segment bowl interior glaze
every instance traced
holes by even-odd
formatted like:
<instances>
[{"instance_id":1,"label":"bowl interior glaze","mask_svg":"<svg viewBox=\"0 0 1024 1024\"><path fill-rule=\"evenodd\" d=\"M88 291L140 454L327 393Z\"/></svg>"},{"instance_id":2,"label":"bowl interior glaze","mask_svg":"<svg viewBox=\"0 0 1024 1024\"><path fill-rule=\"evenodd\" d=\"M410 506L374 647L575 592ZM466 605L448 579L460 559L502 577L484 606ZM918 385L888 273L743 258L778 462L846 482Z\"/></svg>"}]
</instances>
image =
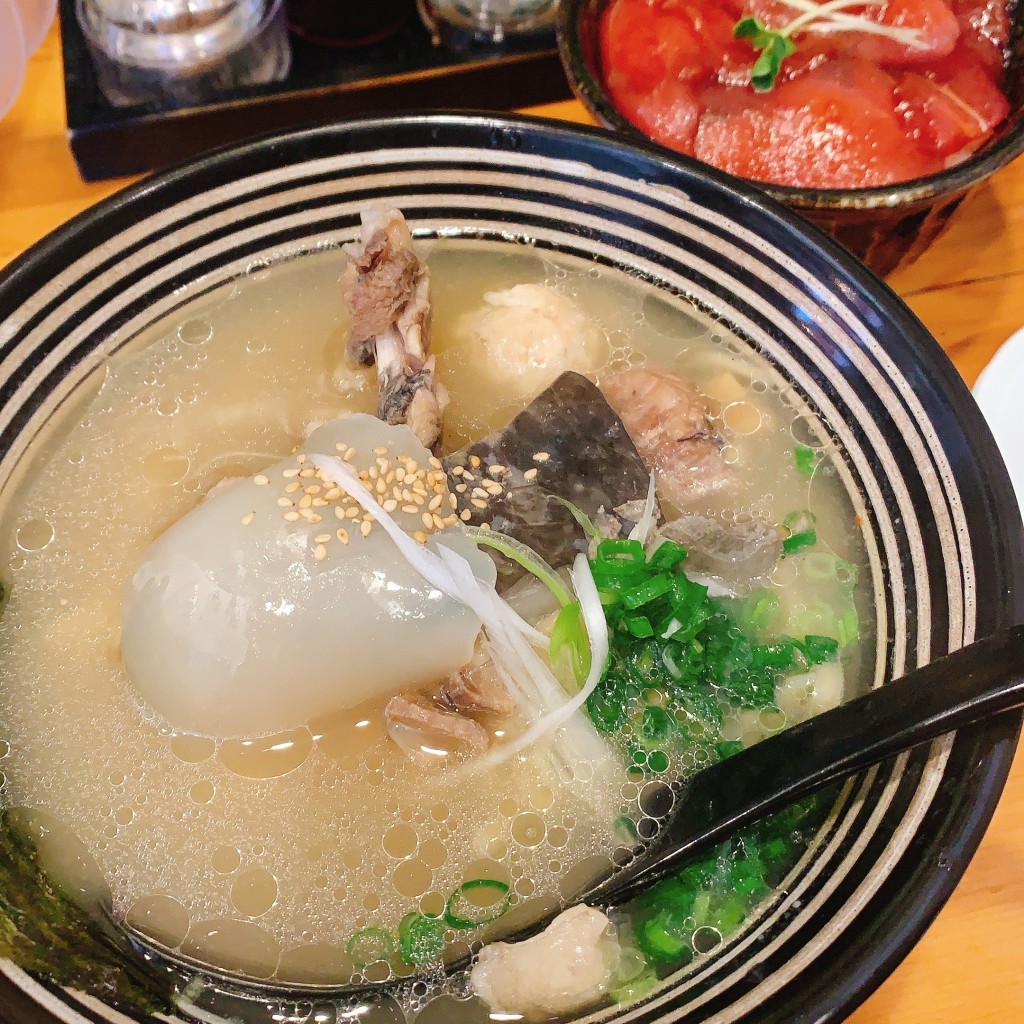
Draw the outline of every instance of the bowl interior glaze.
<instances>
[{"instance_id":1,"label":"bowl interior glaze","mask_svg":"<svg viewBox=\"0 0 1024 1024\"><path fill-rule=\"evenodd\" d=\"M202 291L271 262L352 240L364 205L382 201L403 209L418 237L500 238L621 268L714 312L789 380L791 401L824 443L837 445L839 475L864 519L879 628L875 684L1024 616L1024 561L1020 522L1006 472L975 404L946 356L904 305L849 255L757 190L653 148L535 119L461 115L415 115L297 131L220 151L120 193L63 227L16 261L0 276L0 495L31 462L34 439L95 371L146 328ZM988 823L1009 768L1022 716L1009 715L945 738L852 780L783 888L724 947L671 977L640 1005L596 1012L593 1021L841 1021L906 955L956 885ZM306 1023L363 1019L359 1005L328 991L258 985L162 960L108 926L76 938L24 902L34 863L4 846L0 858L0 1019L7 1024L148 1020L157 1009L181 1020Z\"/></svg>"}]
</instances>

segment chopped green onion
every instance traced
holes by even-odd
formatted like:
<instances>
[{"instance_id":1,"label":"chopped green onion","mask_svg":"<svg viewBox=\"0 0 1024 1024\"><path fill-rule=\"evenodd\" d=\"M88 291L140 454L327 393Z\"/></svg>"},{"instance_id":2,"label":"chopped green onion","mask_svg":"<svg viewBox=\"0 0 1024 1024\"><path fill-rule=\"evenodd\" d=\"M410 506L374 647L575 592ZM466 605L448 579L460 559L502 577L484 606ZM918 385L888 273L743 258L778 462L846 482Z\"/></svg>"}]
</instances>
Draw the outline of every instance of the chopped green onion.
<instances>
[{"instance_id":1,"label":"chopped green onion","mask_svg":"<svg viewBox=\"0 0 1024 1024\"><path fill-rule=\"evenodd\" d=\"M508 884L499 880L482 878L469 880L458 887L450 896L445 906L444 919L451 927L460 930L471 929L498 919L506 912L510 904L511 898Z\"/></svg>"},{"instance_id":2,"label":"chopped green onion","mask_svg":"<svg viewBox=\"0 0 1024 1024\"><path fill-rule=\"evenodd\" d=\"M794 533L801 532L813 529L816 524L816 516L808 510L796 510L787 514L783 520L782 525L789 533Z\"/></svg>"},{"instance_id":3,"label":"chopped green onion","mask_svg":"<svg viewBox=\"0 0 1024 1024\"><path fill-rule=\"evenodd\" d=\"M798 472L806 478L811 478L818 463L820 456L817 450L809 446L801 444L797 444L793 449L794 463Z\"/></svg>"},{"instance_id":4,"label":"chopped green onion","mask_svg":"<svg viewBox=\"0 0 1024 1024\"><path fill-rule=\"evenodd\" d=\"M636 637L641 638L646 638L654 635L654 630L650 622L649 618L643 615L624 616L624 623L631 634Z\"/></svg>"},{"instance_id":5,"label":"chopped green onion","mask_svg":"<svg viewBox=\"0 0 1024 1024\"><path fill-rule=\"evenodd\" d=\"M643 567L646 563L646 559L643 546L639 541L624 539L606 539L600 543L597 553L597 562L606 564L624 561L638 564Z\"/></svg>"},{"instance_id":6,"label":"chopped green onion","mask_svg":"<svg viewBox=\"0 0 1024 1024\"><path fill-rule=\"evenodd\" d=\"M393 956L395 949L394 942L389 932L377 927L368 927L359 930L351 936L346 946L346 951L357 968L362 968L373 962L389 960Z\"/></svg>"},{"instance_id":7,"label":"chopped green onion","mask_svg":"<svg viewBox=\"0 0 1024 1024\"><path fill-rule=\"evenodd\" d=\"M538 554L526 544L493 530L484 530L478 527L465 526L462 531L472 537L475 543L493 548L521 566L546 585L563 607L573 602L572 596L562 580L551 566Z\"/></svg>"},{"instance_id":8,"label":"chopped green onion","mask_svg":"<svg viewBox=\"0 0 1024 1024\"><path fill-rule=\"evenodd\" d=\"M577 601L563 607L557 616L551 635L549 650L549 656L553 666L557 663L563 651L568 654L574 679L580 685L586 678L590 669L590 644L583 619L581 606Z\"/></svg>"},{"instance_id":9,"label":"chopped green onion","mask_svg":"<svg viewBox=\"0 0 1024 1024\"><path fill-rule=\"evenodd\" d=\"M585 513L569 500L557 495L552 495L553 500L562 505L568 510L589 539L600 541L603 539L601 534L594 525L592 521Z\"/></svg>"},{"instance_id":10,"label":"chopped green onion","mask_svg":"<svg viewBox=\"0 0 1024 1024\"><path fill-rule=\"evenodd\" d=\"M648 563L652 568L670 570L676 569L680 563L687 558L688 553L685 547L673 541L665 540L657 548L651 556Z\"/></svg>"},{"instance_id":11,"label":"chopped green onion","mask_svg":"<svg viewBox=\"0 0 1024 1024\"><path fill-rule=\"evenodd\" d=\"M782 543L783 554L789 556L814 545L817 543L817 535L815 529L809 529L794 533L785 539Z\"/></svg>"},{"instance_id":12,"label":"chopped green onion","mask_svg":"<svg viewBox=\"0 0 1024 1024\"><path fill-rule=\"evenodd\" d=\"M666 573L661 573L651 577L644 582L623 592L621 596L624 606L629 609L634 610L652 602L670 592L673 587L672 577Z\"/></svg>"},{"instance_id":13,"label":"chopped green onion","mask_svg":"<svg viewBox=\"0 0 1024 1024\"><path fill-rule=\"evenodd\" d=\"M412 965L421 965L436 959L445 947L444 934L444 925L440 917L413 911L406 915L399 924L398 932L401 955L405 962Z\"/></svg>"},{"instance_id":14,"label":"chopped green onion","mask_svg":"<svg viewBox=\"0 0 1024 1024\"><path fill-rule=\"evenodd\" d=\"M799 645L807 663L808 667L812 667L837 660L839 648L839 641L831 637L815 635L807 635Z\"/></svg>"}]
</instances>

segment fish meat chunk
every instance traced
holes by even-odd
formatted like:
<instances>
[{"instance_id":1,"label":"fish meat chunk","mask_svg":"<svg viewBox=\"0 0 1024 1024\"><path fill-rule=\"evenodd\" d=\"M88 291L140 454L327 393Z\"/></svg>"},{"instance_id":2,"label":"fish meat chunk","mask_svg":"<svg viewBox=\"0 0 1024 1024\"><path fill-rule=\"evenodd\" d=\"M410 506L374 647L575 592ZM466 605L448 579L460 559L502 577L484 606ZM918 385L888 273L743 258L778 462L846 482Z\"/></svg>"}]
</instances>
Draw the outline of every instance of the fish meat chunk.
<instances>
[{"instance_id":1,"label":"fish meat chunk","mask_svg":"<svg viewBox=\"0 0 1024 1024\"><path fill-rule=\"evenodd\" d=\"M460 512L468 512L470 524L490 523L493 529L526 543L556 568L571 564L577 553L587 551L587 539L569 511L553 497L564 497L593 519L622 505L647 498L649 471L621 420L598 387L585 376L571 371L563 374L505 427L442 460L451 478L454 470L493 479L489 466L501 467L502 492L489 497L483 510L472 504L472 488L457 496ZM499 569L502 587L508 587L524 574L520 566L502 559Z\"/></svg>"},{"instance_id":2,"label":"fish meat chunk","mask_svg":"<svg viewBox=\"0 0 1024 1024\"><path fill-rule=\"evenodd\" d=\"M531 1019L559 1016L587 1008L606 996L620 955L614 928L606 915L599 910L579 904L563 912L540 935L515 943L496 942L482 947L469 979L473 990L495 1012L520 1014Z\"/></svg>"},{"instance_id":3,"label":"fish meat chunk","mask_svg":"<svg viewBox=\"0 0 1024 1024\"><path fill-rule=\"evenodd\" d=\"M693 384L668 372L649 366L622 370L602 381L601 387L607 400L620 417L643 459L655 474L659 494L665 501L678 509L685 508L696 499L733 483L733 472L722 456L723 439L711 424L706 401Z\"/></svg>"}]
</instances>

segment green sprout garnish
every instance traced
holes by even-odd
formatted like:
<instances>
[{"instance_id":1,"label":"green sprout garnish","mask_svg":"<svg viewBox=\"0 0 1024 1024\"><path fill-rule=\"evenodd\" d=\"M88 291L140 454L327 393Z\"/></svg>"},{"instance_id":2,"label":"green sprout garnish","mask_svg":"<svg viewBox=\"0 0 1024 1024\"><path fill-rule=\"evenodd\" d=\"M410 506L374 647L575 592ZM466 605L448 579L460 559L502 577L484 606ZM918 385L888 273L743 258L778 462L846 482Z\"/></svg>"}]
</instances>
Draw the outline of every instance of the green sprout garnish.
<instances>
[{"instance_id":1,"label":"green sprout garnish","mask_svg":"<svg viewBox=\"0 0 1024 1024\"><path fill-rule=\"evenodd\" d=\"M791 21L777 30L770 28L758 19L749 15L743 17L735 24L733 34L736 39L747 39L755 50L761 51L751 71L751 82L756 92L768 92L775 86L784 61L797 51L792 36L814 26L822 32L832 34L844 31L853 31L882 36L913 49L924 50L930 48L920 30L883 25L869 19L863 13L853 14L845 13L846 8L855 7L871 8L883 7L885 0L831 0L825 3L818 3L813 0L781 0L785 5L801 13Z\"/></svg>"},{"instance_id":2,"label":"green sprout garnish","mask_svg":"<svg viewBox=\"0 0 1024 1024\"><path fill-rule=\"evenodd\" d=\"M751 71L751 82L756 92L768 92L774 87L784 61L796 51L796 46L784 31L776 31L769 28L752 15L739 19L734 28L734 37L738 39L748 39L754 49L761 51Z\"/></svg>"}]
</instances>

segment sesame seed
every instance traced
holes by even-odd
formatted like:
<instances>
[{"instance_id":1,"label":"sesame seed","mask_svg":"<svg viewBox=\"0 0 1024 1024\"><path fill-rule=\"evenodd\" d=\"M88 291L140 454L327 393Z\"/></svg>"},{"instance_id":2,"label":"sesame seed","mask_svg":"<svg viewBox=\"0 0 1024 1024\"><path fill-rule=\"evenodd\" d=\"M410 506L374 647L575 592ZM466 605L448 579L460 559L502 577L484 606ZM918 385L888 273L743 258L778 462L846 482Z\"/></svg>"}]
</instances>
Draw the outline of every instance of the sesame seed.
<instances>
[{"instance_id":1,"label":"sesame seed","mask_svg":"<svg viewBox=\"0 0 1024 1024\"><path fill-rule=\"evenodd\" d=\"M432 517L431 513L427 512L422 512L421 519L425 528L429 530L432 526Z\"/></svg>"},{"instance_id":2,"label":"sesame seed","mask_svg":"<svg viewBox=\"0 0 1024 1024\"><path fill-rule=\"evenodd\" d=\"M241 520L242 524L247 526L255 519L256 515L256 511L250 511L243 516Z\"/></svg>"},{"instance_id":3,"label":"sesame seed","mask_svg":"<svg viewBox=\"0 0 1024 1024\"><path fill-rule=\"evenodd\" d=\"M470 482L475 481L476 477L472 474L467 471L463 473L463 480Z\"/></svg>"},{"instance_id":4,"label":"sesame seed","mask_svg":"<svg viewBox=\"0 0 1024 1024\"><path fill-rule=\"evenodd\" d=\"M372 480L376 480L379 475L379 467L375 465L368 468L368 479Z\"/></svg>"},{"instance_id":5,"label":"sesame seed","mask_svg":"<svg viewBox=\"0 0 1024 1024\"><path fill-rule=\"evenodd\" d=\"M281 497L277 499L277 505L285 508L292 507L295 503L286 497Z\"/></svg>"},{"instance_id":6,"label":"sesame seed","mask_svg":"<svg viewBox=\"0 0 1024 1024\"><path fill-rule=\"evenodd\" d=\"M528 470L523 474L525 479L529 481L534 480L537 476L539 471L536 467Z\"/></svg>"},{"instance_id":7,"label":"sesame seed","mask_svg":"<svg viewBox=\"0 0 1024 1024\"><path fill-rule=\"evenodd\" d=\"M406 472L404 468L399 467L394 473L394 480L398 482L403 482L406 476Z\"/></svg>"},{"instance_id":8,"label":"sesame seed","mask_svg":"<svg viewBox=\"0 0 1024 1024\"><path fill-rule=\"evenodd\" d=\"M363 538L367 538L372 528L372 523L364 520L360 526L360 532Z\"/></svg>"},{"instance_id":9,"label":"sesame seed","mask_svg":"<svg viewBox=\"0 0 1024 1024\"><path fill-rule=\"evenodd\" d=\"M487 502L482 500L478 498L471 498L471 504L476 507L480 509L487 509Z\"/></svg>"},{"instance_id":10,"label":"sesame seed","mask_svg":"<svg viewBox=\"0 0 1024 1024\"><path fill-rule=\"evenodd\" d=\"M400 463L408 463L412 461L408 455L401 454L397 458Z\"/></svg>"},{"instance_id":11,"label":"sesame seed","mask_svg":"<svg viewBox=\"0 0 1024 1024\"><path fill-rule=\"evenodd\" d=\"M457 509L458 505L457 500L455 495L450 493L448 496L448 502L450 506L453 510Z\"/></svg>"},{"instance_id":12,"label":"sesame seed","mask_svg":"<svg viewBox=\"0 0 1024 1024\"><path fill-rule=\"evenodd\" d=\"M290 522L297 522L301 518L299 513L294 510L286 512L283 516L284 520Z\"/></svg>"},{"instance_id":13,"label":"sesame seed","mask_svg":"<svg viewBox=\"0 0 1024 1024\"><path fill-rule=\"evenodd\" d=\"M342 442L337 442L335 446L336 451L343 453L347 448L346 444Z\"/></svg>"},{"instance_id":14,"label":"sesame seed","mask_svg":"<svg viewBox=\"0 0 1024 1024\"><path fill-rule=\"evenodd\" d=\"M329 506L330 502L324 498L320 497L314 497L312 503L313 507L324 507Z\"/></svg>"},{"instance_id":15,"label":"sesame seed","mask_svg":"<svg viewBox=\"0 0 1024 1024\"><path fill-rule=\"evenodd\" d=\"M282 474L283 477L288 479L293 478L298 476L299 470L295 468L289 468L291 469L284 470Z\"/></svg>"},{"instance_id":16,"label":"sesame seed","mask_svg":"<svg viewBox=\"0 0 1024 1024\"><path fill-rule=\"evenodd\" d=\"M301 469L298 475L301 478L306 478L304 479L312 478L316 476L316 471L311 468Z\"/></svg>"},{"instance_id":17,"label":"sesame seed","mask_svg":"<svg viewBox=\"0 0 1024 1024\"><path fill-rule=\"evenodd\" d=\"M544 463L550 460L550 454L547 452L541 451L533 454L533 460L537 462Z\"/></svg>"},{"instance_id":18,"label":"sesame seed","mask_svg":"<svg viewBox=\"0 0 1024 1024\"><path fill-rule=\"evenodd\" d=\"M464 471L464 467L460 465L456 465L451 469L452 475L457 476L461 475Z\"/></svg>"},{"instance_id":19,"label":"sesame seed","mask_svg":"<svg viewBox=\"0 0 1024 1024\"><path fill-rule=\"evenodd\" d=\"M419 511L418 507L414 504L407 504L402 506L402 511L406 513L413 514L417 513Z\"/></svg>"},{"instance_id":20,"label":"sesame seed","mask_svg":"<svg viewBox=\"0 0 1024 1024\"><path fill-rule=\"evenodd\" d=\"M346 510L346 517L350 519L354 519L359 517L361 511L358 506L352 506Z\"/></svg>"},{"instance_id":21,"label":"sesame seed","mask_svg":"<svg viewBox=\"0 0 1024 1024\"><path fill-rule=\"evenodd\" d=\"M285 493L293 493L299 489L302 485L297 481L293 481L285 487Z\"/></svg>"},{"instance_id":22,"label":"sesame seed","mask_svg":"<svg viewBox=\"0 0 1024 1024\"><path fill-rule=\"evenodd\" d=\"M375 455L382 456L388 453L388 448L385 446L379 446L372 449L372 450Z\"/></svg>"},{"instance_id":23,"label":"sesame seed","mask_svg":"<svg viewBox=\"0 0 1024 1024\"><path fill-rule=\"evenodd\" d=\"M354 457L356 453L356 449L349 447L345 452L343 457L343 461L347 463L351 461Z\"/></svg>"},{"instance_id":24,"label":"sesame seed","mask_svg":"<svg viewBox=\"0 0 1024 1024\"><path fill-rule=\"evenodd\" d=\"M469 461L471 466L475 469L481 467L481 461L479 457L475 455L471 455Z\"/></svg>"},{"instance_id":25,"label":"sesame seed","mask_svg":"<svg viewBox=\"0 0 1024 1024\"><path fill-rule=\"evenodd\" d=\"M306 515L306 520L309 524L314 525L318 524L322 521L322 517L318 514L314 513L310 513Z\"/></svg>"},{"instance_id":26,"label":"sesame seed","mask_svg":"<svg viewBox=\"0 0 1024 1024\"><path fill-rule=\"evenodd\" d=\"M378 495L382 495L386 493L387 489L387 485L386 481L382 479L378 479L375 486L375 490Z\"/></svg>"},{"instance_id":27,"label":"sesame seed","mask_svg":"<svg viewBox=\"0 0 1024 1024\"><path fill-rule=\"evenodd\" d=\"M344 519L346 514L344 509L339 506L335 506L334 511L336 518L340 519Z\"/></svg>"},{"instance_id":28,"label":"sesame seed","mask_svg":"<svg viewBox=\"0 0 1024 1024\"><path fill-rule=\"evenodd\" d=\"M468 522L472 518L472 514L470 509L465 509L461 512L460 517L464 522Z\"/></svg>"},{"instance_id":29,"label":"sesame seed","mask_svg":"<svg viewBox=\"0 0 1024 1024\"><path fill-rule=\"evenodd\" d=\"M305 487L305 493L316 496L322 492L322 486L314 484Z\"/></svg>"},{"instance_id":30,"label":"sesame seed","mask_svg":"<svg viewBox=\"0 0 1024 1024\"><path fill-rule=\"evenodd\" d=\"M445 524L444 520L439 516L435 513L432 517L433 525L435 529L440 530L444 528Z\"/></svg>"},{"instance_id":31,"label":"sesame seed","mask_svg":"<svg viewBox=\"0 0 1024 1024\"><path fill-rule=\"evenodd\" d=\"M336 535L339 541L343 544L347 544L349 539L347 531L343 529L338 529Z\"/></svg>"},{"instance_id":32,"label":"sesame seed","mask_svg":"<svg viewBox=\"0 0 1024 1024\"><path fill-rule=\"evenodd\" d=\"M382 506L383 510L389 513L395 511L398 506L398 501L392 498L385 501Z\"/></svg>"},{"instance_id":33,"label":"sesame seed","mask_svg":"<svg viewBox=\"0 0 1024 1024\"><path fill-rule=\"evenodd\" d=\"M296 461L301 465L307 461L307 457L305 453L301 453L296 456Z\"/></svg>"},{"instance_id":34,"label":"sesame seed","mask_svg":"<svg viewBox=\"0 0 1024 1024\"><path fill-rule=\"evenodd\" d=\"M406 463L406 470L407 474L412 473L417 473L419 468L415 460L410 458Z\"/></svg>"},{"instance_id":35,"label":"sesame seed","mask_svg":"<svg viewBox=\"0 0 1024 1024\"><path fill-rule=\"evenodd\" d=\"M391 465L390 460L382 457L377 457L376 464L382 473L385 473L390 470Z\"/></svg>"},{"instance_id":36,"label":"sesame seed","mask_svg":"<svg viewBox=\"0 0 1024 1024\"><path fill-rule=\"evenodd\" d=\"M412 535L414 539L420 543L426 543L427 535L423 531L417 530Z\"/></svg>"},{"instance_id":37,"label":"sesame seed","mask_svg":"<svg viewBox=\"0 0 1024 1024\"><path fill-rule=\"evenodd\" d=\"M480 526L480 529L485 530L490 530L491 528L490 524L486 522L482 522Z\"/></svg>"},{"instance_id":38,"label":"sesame seed","mask_svg":"<svg viewBox=\"0 0 1024 1024\"><path fill-rule=\"evenodd\" d=\"M503 494L504 488L499 484L495 482L485 483L484 487L488 493L493 496L499 496Z\"/></svg>"},{"instance_id":39,"label":"sesame seed","mask_svg":"<svg viewBox=\"0 0 1024 1024\"><path fill-rule=\"evenodd\" d=\"M471 492L473 496L484 499L488 496L488 492L482 487L478 486L473 488L472 492Z\"/></svg>"},{"instance_id":40,"label":"sesame seed","mask_svg":"<svg viewBox=\"0 0 1024 1024\"><path fill-rule=\"evenodd\" d=\"M344 492L340 487L335 486L330 489L324 494L324 498L329 501L337 500L343 496Z\"/></svg>"},{"instance_id":41,"label":"sesame seed","mask_svg":"<svg viewBox=\"0 0 1024 1024\"><path fill-rule=\"evenodd\" d=\"M463 483L456 485L455 490L458 493L464 493L468 490L468 485Z\"/></svg>"},{"instance_id":42,"label":"sesame seed","mask_svg":"<svg viewBox=\"0 0 1024 1024\"><path fill-rule=\"evenodd\" d=\"M327 547L322 543L316 545L314 552L314 558L319 561L324 560L327 556Z\"/></svg>"},{"instance_id":43,"label":"sesame seed","mask_svg":"<svg viewBox=\"0 0 1024 1024\"><path fill-rule=\"evenodd\" d=\"M298 503L300 509L305 509L311 507L312 503L312 497L307 494L303 494Z\"/></svg>"},{"instance_id":44,"label":"sesame seed","mask_svg":"<svg viewBox=\"0 0 1024 1024\"><path fill-rule=\"evenodd\" d=\"M254 477L254 483L259 486L265 486L269 484L269 477L263 474L260 474Z\"/></svg>"},{"instance_id":45,"label":"sesame seed","mask_svg":"<svg viewBox=\"0 0 1024 1024\"><path fill-rule=\"evenodd\" d=\"M314 542L322 544L329 542L332 538L332 534L328 533L318 534L314 539Z\"/></svg>"},{"instance_id":46,"label":"sesame seed","mask_svg":"<svg viewBox=\"0 0 1024 1024\"><path fill-rule=\"evenodd\" d=\"M492 475L496 476L501 475L507 472L507 468L503 465L499 464L493 464L488 467L488 472Z\"/></svg>"},{"instance_id":47,"label":"sesame seed","mask_svg":"<svg viewBox=\"0 0 1024 1024\"><path fill-rule=\"evenodd\" d=\"M443 495L439 494L430 500L427 508L432 512L437 510L440 506L443 499Z\"/></svg>"}]
</instances>

